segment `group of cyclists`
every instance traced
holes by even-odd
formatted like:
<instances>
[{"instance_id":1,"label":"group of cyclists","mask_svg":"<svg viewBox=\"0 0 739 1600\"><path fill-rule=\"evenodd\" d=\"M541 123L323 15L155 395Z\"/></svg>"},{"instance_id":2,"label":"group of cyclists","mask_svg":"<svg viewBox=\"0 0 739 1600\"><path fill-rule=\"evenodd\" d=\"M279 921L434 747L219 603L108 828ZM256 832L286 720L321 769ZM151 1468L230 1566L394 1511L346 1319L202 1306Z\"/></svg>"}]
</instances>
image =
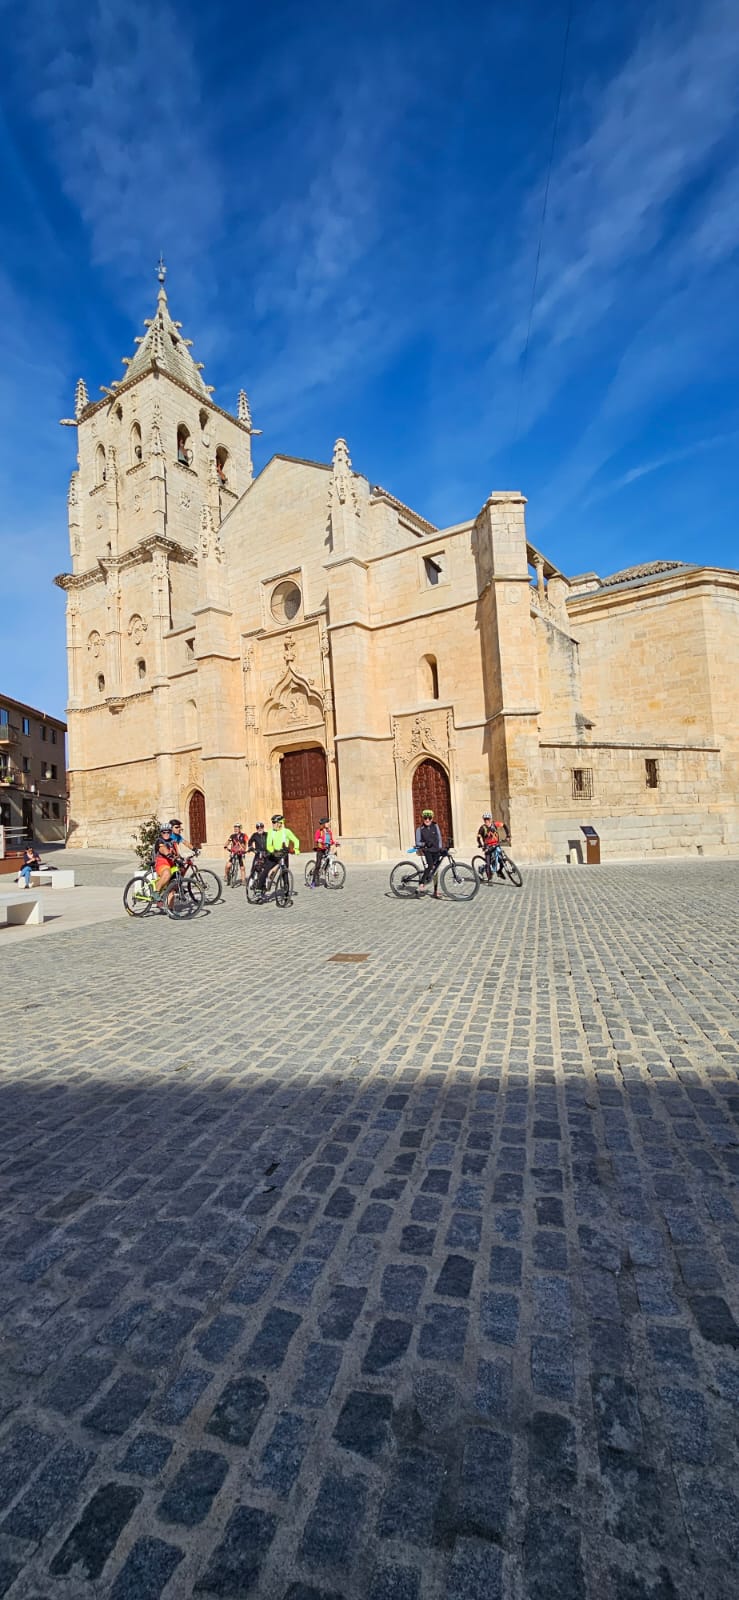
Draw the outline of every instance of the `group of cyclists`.
<instances>
[{"instance_id":1,"label":"group of cyclists","mask_svg":"<svg viewBox=\"0 0 739 1600\"><path fill-rule=\"evenodd\" d=\"M433 898L440 899L438 887L438 867L445 850L440 827L431 808L424 808L415 836L415 850L423 858L425 865L421 881L421 889L433 884ZM476 838L484 859L484 870L489 879L494 875L503 879L504 873L499 851L501 842L509 843L510 834L507 824L501 820L494 820L491 812L485 810Z\"/></svg>"},{"instance_id":2,"label":"group of cyclists","mask_svg":"<svg viewBox=\"0 0 739 1600\"><path fill-rule=\"evenodd\" d=\"M224 846L228 853L227 880L246 884L246 857L251 854L254 858L252 872L256 881L258 903L265 901L268 873L289 855L300 855L300 841L286 824L283 813L274 813L269 827L258 821L248 838L240 822L236 822ZM156 875L155 891L158 901L162 903L182 846L191 854L194 847L184 838L181 819L172 819L160 828L153 855L153 868ZM433 898L439 898L438 870L444 851L444 840L432 809L424 808L415 836L415 849L425 862L421 882L422 890L432 886ZM500 852L501 843L510 841L510 832L504 820L494 820L491 811L484 811L477 835L477 844L482 853L487 877L504 875ZM329 854L337 845L329 817L322 817L314 834L315 863L307 887L318 886L323 865Z\"/></svg>"}]
</instances>

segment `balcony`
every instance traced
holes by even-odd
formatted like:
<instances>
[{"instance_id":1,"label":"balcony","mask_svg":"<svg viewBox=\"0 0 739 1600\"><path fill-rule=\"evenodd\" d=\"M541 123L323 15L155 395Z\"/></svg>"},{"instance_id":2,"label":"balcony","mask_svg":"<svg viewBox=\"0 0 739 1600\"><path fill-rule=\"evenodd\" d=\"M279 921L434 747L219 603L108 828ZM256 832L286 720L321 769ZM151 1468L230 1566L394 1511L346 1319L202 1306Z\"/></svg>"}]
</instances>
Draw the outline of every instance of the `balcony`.
<instances>
[{"instance_id":1,"label":"balcony","mask_svg":"<svg viewBox=\"0 0 739 1600\"><path fill-rule=\"evenodd\" d=\"M15 725L8 723L6 724L0 724L0 749L17 744L20 737L20 729Z\"/></svg>"}]
</instances>

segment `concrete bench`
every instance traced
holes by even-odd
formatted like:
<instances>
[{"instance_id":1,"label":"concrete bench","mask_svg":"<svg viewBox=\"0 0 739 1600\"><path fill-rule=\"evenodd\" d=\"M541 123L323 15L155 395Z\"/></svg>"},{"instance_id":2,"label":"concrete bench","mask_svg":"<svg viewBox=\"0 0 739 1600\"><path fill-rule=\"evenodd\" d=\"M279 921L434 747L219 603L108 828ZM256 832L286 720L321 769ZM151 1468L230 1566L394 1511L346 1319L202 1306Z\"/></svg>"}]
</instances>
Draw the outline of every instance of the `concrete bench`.
<instances>
[{"instance_id":1,"label":"concrete bench","mask_svg":"<svg viewBox=\"0 0 739 1600\"><path fill-rule=\"evenodd\" d=\"M32 871L29 878L36 888L42 883L48 883L52 889L75 888L75 875L73 869L53 869L46 868L39 871Z\"/></svg>"},{"instance_id":2,"label":"concrete bench","mask_svg":"<svg viewBox=\"0 0 739 1600\"><path fill-rule=\"evenodd\" d=\"M14 924L24 923L33 924L43 924L43 901L38 897L34 897L30 891L22 890L12 894L0 894L0 920Z\"/></svg>"}]
</instances>

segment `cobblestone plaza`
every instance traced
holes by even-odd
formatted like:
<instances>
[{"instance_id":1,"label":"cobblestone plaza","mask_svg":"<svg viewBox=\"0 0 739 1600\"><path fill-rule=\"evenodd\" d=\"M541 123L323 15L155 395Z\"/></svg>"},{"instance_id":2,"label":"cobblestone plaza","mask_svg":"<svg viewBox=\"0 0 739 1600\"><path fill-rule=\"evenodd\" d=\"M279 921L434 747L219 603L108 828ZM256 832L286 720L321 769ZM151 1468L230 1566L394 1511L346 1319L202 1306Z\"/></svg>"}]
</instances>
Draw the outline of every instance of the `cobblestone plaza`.
<instances>
[{"instance_id":1,"label":"cobblestone plaza","mask_svg":"<svg viewBox=\"0 0 739 1600\"><path fill-rule=\"evenodd\" d=\"M468 905L392 900L384 871L353 868L341 894L301 891L292 909L247 908L240 890L190 925L120 919L17 944L2 935L3 1041L0 1051L0 1595L15 1600L181 1600L192 1595L307 1600L728 1600L737 1595L739 1016L737 1009L739 862L530 870L521 891L494 883Z\"/></svg>"}]
</instances>

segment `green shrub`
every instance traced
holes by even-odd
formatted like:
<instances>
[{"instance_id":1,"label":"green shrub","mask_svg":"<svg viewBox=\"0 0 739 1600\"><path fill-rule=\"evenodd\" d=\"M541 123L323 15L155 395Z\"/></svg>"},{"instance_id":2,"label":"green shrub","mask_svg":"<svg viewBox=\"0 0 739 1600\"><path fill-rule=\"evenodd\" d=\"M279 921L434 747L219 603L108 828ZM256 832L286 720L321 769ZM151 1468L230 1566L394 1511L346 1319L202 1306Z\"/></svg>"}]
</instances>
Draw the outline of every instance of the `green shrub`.
<instances>
[{"instance_id":1,"label":"green shrub","mask_svg":"<svg viewBox=\"0 0 739 1600\"><path fill-rule=\"evenodd\" d=\"M153 814L144 821L133 835L134 849L141 866L147 870L150 865L161 826L157 816Z\"/></svg>"}]
</instances>

